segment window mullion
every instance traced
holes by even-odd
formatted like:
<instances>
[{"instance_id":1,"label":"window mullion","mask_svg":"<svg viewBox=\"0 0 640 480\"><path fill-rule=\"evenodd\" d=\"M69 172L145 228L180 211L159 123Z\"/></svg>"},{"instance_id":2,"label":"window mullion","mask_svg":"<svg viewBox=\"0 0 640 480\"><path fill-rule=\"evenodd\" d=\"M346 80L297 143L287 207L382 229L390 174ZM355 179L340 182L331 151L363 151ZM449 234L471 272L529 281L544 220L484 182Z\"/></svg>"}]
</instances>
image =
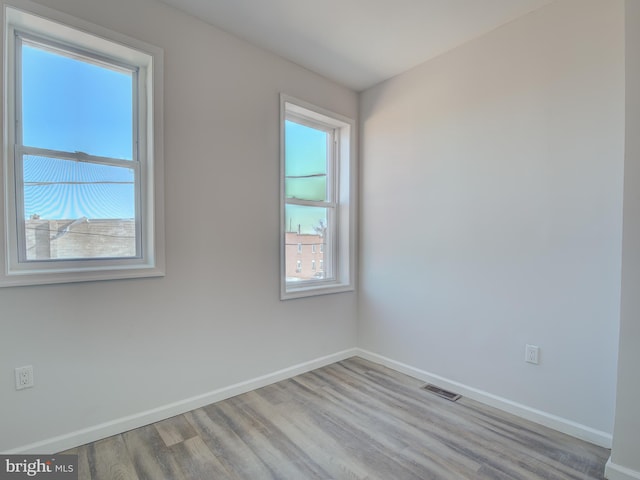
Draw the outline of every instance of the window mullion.
<instances>
[{"instance_id":1,"label":"window mullion","mask_svg":"<svg viewBox=\"0 0 640 480\"><path fill-rule=\"evenodd\" d=\"M25 221L24 194L24 170L23 166L24 158L24 153L20 151L17 147L14 154L14 166L15 202L17 237L18 241L17 245L18 249L17 253L18 257L18 261L22 262L26 260Z\"/></svg>"},{"instance_id":2,"label":"window mullion","mask_svg":"<svg viewBox=\"0 0 640 480\"><path fill-rule=\"evenodd\" d=\"M15 33L21 44L24 43L30 46L34 46L40 49L59 54L86 62L89 62L99 66L113 70L127 72L136 71L137 67L121 61L101 55L84 48L76 48L75 46L22 31L16 31Z\"/></svg>"},{"instance_id":3,"label":"window mullion","mask_svg":"<svg viewBox=\"0 0 640 480\"><path fill-rule=\"evenodd\" d=\"M327 257L329 261L329 266L325 267L328 271L330 279L337 279L340 267L341 257L338 243L338 237L340 233L338 227L339 223L338 218L339 213L338 208L333 208L327 213L328 228L332 230L333 234L327 239L328 243L327 247L329 252ZM327 151L329 152L328 165L328 171L330 176L329 187L329 198L333 204L337 206L338 202L339 184L339 170L338 166L339 160L339 150L337 129L334 129L328 139L329 144Z\"/></svg>"},{"instance_id":4,"label":"window mullion","mask_svg":"<svg viewBox=\"0 0 640 480\"><path fill-rule=\"evenodd\" d=\"M132 140L133 138L132 147L132 159L135 161L139 161L140 149L140 131L139 127L140 123L139 110L144 108L144 106L140 105L140 85L141 77L139 68L136 68L132 74L132 116L133 114L132 123Z\"/></svg>"},{"instance_id":5,"label":"window mullion","mask_svg":"<svg viewBox=\"0 0 640 480\"><path fill-rule=\"evenodd\" d=\"M13 86L14 92L14 102L13 106L14 110L13 167L13 197L12 201L15 214L15 235L17 238L17 251L14 251L17 256L17 261L23 261L26 256L25 228L24 211L24 192L23 157L24 153L21 150L23 138L22 129L22 39L14 29L13 33L14 37L14 66L14 82Z\"/></svg>"},{"instance_id":6,"label":"window mullion","mask_svg":"<svg viewBox=\"0 0 640 480\"><path fill-rule=\"evenodd\" d=\"M29 155L69 160L81 162L102 164L112 166L130 168L136 168L139 162L108 157L97 156L78 151L74 152L63 151L20 145L16 145L16 150L25 155Z\"/></svg>"},{"instance_id":7,"label":"window mullion","mask_svg":"<svg viewBox=\"0 0 640 480\"><path fill-rule=\"evenodd\" d=\"M308 118L302 115L293 113L287 113L286 120L294 122L314 129L323 131L327 133L333 133L334 127L319 121L315 121Z\"/></svg>"},{"instance_id":8,"label":"window mullion","mask_svg":"<svg viewBox=\"0 0 640 480\"><path fill-rule=\"evenodd\" d=\"M15 137L14 140L16 146L20 145L21 146L23 142L22 127L22 44L22 39L14 30L14 71L14 109L15 119L14 132Z\"/></svg>"},{"instance_id":9,"label":"window mullion","mask_svg":"<svg viewBox=\"0 0 640 480\"><path fill-rule=\"evenodd\" d=\"M298 199L288 198L284 200L286 204L293 205L305 206L327 208L336 208L337 205L335 201L315 201Z\"/></svg>"}]
</instances>

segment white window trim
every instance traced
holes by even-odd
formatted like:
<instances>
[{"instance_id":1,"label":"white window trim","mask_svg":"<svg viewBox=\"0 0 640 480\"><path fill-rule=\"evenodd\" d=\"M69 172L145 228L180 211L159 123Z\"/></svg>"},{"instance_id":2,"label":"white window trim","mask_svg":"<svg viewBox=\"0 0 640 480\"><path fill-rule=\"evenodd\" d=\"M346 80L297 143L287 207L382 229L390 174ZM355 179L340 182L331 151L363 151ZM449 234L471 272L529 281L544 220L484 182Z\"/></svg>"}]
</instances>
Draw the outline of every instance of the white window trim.
<instances>
[{"instance_id":1,"label":"white window trim","mask_svg":"<svg viewBox=\"0 0 640 480\"><path fill-rule=\"evenodd\" d=\"M159 48L91 23L67 15L27 0L14 0L2 3L4 34L4 115L3 180L0 186L0 209L4 218L0 225L0 248L4 254L0 256L0 287L158 276L164 275L165 263L164 240L164 194L163 123L163 50ZM61 260L42 262L19 262L14 172L15 100L14 32L16 28L20 31L79 48L93 54L140 67L138 108L139 148L141 193L140 204L141 215L142 258L113 259Z\"/></svg>"},{"instance_id":2,"label":"white window trim","mask_svg":"<svg viewBox=\"0 0 640 480\"><path fill-rule=\"evenodd\" d=\"M356 168L357 163L354 120L288 95L280 94L280 209L281 223L280 227L281 249L281 300L352 291L355 289L356 254L357 173ZM333 173L336 180L335 189L336 211L334 245L328 242L329 248L320 250L328 250L335 255L335 271L332 279L323 279L286 283L286 253L285 177L285 143L284 124L288 112L299 115L335 128L338 146L336 168Z\"/></svg>"}]
</instances>

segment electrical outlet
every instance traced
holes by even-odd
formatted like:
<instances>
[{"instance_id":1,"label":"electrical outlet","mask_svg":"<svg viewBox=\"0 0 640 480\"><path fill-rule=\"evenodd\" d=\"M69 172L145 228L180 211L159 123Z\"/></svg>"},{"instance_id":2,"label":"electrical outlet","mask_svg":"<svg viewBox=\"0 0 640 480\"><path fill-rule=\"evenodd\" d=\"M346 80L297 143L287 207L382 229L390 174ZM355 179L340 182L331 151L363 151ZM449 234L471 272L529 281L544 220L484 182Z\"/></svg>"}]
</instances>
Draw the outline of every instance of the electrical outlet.
<instances>
[{"instance_id":1,"label":"electrical outlet","mask_svg":"<svg viewBox=\"0 0 640 480\"><path fill-rule=\"evenodd\" d=\"M22 390L20 389L30 388L34 386L33 366L24 366L22 367L15 368L15 372L16 390Z\"/></svg>"},{"instance_id":2,"label":"electrical outlet","mask_svg":"<svg viewBox=\"0 0 640 480\"><path fill-rule=\"evenodd\" d=\"M528 363L535 364L539 364L539 347L534 345L530 345L528 344L526 345L525 354L525 361Z\"/></svg>"}]
</instances>

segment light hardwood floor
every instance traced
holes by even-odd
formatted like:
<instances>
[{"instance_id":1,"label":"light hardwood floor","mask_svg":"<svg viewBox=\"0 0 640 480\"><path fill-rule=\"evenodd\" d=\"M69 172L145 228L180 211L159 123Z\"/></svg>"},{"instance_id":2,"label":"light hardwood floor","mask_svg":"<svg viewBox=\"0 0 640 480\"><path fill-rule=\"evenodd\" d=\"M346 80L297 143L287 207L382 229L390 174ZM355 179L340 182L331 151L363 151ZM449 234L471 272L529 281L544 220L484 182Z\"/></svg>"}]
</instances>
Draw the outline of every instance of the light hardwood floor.
<instances>
[{"instance_id":1,"label":"light hardwood floor","mask_svg":"<svg viewBox=\"0 0 640 480\"><path fill-rule=\"evenodd\" d=\"M288 479L378 479L382 480L471 479L513 480L520 479L601 479L609 451L464 398L453 403L421 389L423 382L356 357L169 419L64 452L78 454L80 480L113 480Z\"/></svg>"}]
</instances>

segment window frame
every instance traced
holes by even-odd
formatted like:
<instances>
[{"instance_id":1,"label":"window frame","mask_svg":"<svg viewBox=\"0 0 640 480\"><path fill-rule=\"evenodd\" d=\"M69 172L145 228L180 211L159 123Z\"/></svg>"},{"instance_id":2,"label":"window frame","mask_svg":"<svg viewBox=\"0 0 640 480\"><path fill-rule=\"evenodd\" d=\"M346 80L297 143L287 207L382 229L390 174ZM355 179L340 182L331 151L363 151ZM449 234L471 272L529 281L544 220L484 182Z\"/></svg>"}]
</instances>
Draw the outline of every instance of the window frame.
<instances>
[{"instance_id":1,"label":"window frame","mask_svg":"<svg viewBox=\"0 0 640 480\"><path fill-rule=\"evenodd\" d=\"M4 17L4 115L3 182L0 186L3 218L0 240L3 252L0 271L0 287L158 276L164 275L164 208L163 199L164 171L162 141L162 90L163 51L159 48L25 0L2 2ZM30 152L54 158L93 163L109 162L113 159L76 152L62 152L25 146L17 135L22 132L16 128L16 120L20 120L20 107L16 106L19 97L20 56L17 52L17 35L71 53L76 52L84 58L137 70L136 83L133 87L133 158L122 162L136 173L136 257L109 258L26 260L24 250L24 201L20 187L23 160L18 161L17 155L23 156Z\"/></svg>"},{"instance_id":2,"label":"window frame","mask_svg":"<svg viewBox=\"0 0 640 480\"><path fill-rule=\"evenodd\" d=\"M280 94L280 205L281 224L280 228L281 248L281 300L351 291L355 290L355 262L357 195L357 184L355 136L355 121L349 118L288 95ZM292 120L300 124L332 132L333 143L328 150L329 162L327 169L327 198L325 202L287 199L285 189L286 150L285 145L285 120ZM287 230L286 208L287 204L327 207L327 230L332 233L321 245L320 252L325 255L323 271L328 278L317 278L292 282L286 281L286 236Z\"/></svg>"}]
</instances>

